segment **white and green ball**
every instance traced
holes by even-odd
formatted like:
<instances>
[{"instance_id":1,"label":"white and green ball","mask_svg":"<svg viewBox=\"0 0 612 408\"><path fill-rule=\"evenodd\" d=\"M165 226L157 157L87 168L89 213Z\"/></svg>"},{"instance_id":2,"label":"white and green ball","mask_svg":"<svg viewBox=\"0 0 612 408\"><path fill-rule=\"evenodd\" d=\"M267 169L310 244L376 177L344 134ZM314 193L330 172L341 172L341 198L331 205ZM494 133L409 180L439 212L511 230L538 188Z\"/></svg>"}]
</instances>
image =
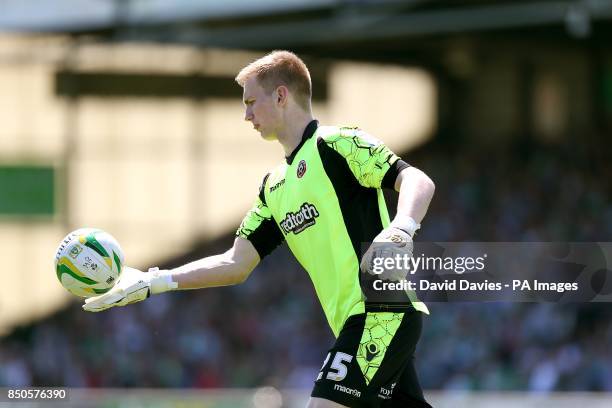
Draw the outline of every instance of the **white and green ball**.
<instances>
[{"instance_id":1,"label":"white and green ball","mask_svg":"<svg viewBox=\"0 0 612 408\"><path fill-rule=\"evenodd\" d=\"M80 297L90 297L105 293L112 288L120 276L124 259L123 252L116 239L106 232L99 229L89 228L82 228L69 233L62 241L57 250L55 258L55 267L57 276L63 287L73 294Z\"/></svg>"}]
</instances>

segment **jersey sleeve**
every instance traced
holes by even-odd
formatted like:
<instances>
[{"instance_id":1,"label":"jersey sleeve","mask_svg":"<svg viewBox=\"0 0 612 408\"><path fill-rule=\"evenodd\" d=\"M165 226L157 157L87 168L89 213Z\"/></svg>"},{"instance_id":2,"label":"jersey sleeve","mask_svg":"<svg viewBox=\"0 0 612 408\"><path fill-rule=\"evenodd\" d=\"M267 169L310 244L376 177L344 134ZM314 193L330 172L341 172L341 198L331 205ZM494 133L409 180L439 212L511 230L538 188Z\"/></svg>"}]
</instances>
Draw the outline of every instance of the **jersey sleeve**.
<instances>
[{"instance_id":1,"label":"jersey sleeve","mask_svg":"<svg viewBox=\"0 0 612 408\"><path fill-rule=\"evenodd\" d=\"M265 177L260 192L252 208L248 211L235 235L248 240L253 244L261 259L269 254L284 241L284 237L272 216L271 212L265 202L263 191L267 177Z\"/></svg>"},{"instance_id":2,"label":"jersey sleeve","mask_svg":"<svg viewBox=\"0 0 612 408\"><path fill-rule=\"evenodd\" d=\"M361 186L373 188L388 188L393 189L398 174L409 165L401 159L379 140L357 128L341 128L339 134L331 135L323 138L323 142L345 159L350 170Z\"/></svg>"}]
</instances>

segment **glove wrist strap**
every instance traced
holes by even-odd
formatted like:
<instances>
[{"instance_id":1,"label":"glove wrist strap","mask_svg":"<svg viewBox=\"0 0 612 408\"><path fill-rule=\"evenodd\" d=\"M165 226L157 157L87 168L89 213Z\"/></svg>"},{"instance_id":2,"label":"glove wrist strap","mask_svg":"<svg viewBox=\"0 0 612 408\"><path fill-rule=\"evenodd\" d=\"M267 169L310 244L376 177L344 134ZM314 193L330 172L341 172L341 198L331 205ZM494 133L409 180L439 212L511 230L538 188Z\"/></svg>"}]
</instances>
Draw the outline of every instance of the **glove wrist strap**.
<instances>
[{"instance_id":1,"label":"glove wrist strap","mask_svg":"<svg viewBox=\"0 0 612 408\"><path fill-rule=\"evenodd\" d=\"M396 216L390 224L390 227L398 228L404 231L413 237L416 231L420 228L420 224L419 224L411 217L407 215L403 214L397 214Z\"/></svg>"},{"instance_id":2,"label":"glove wrist strap","mask_svg":"<svg viewBox=\"0 0 612 408\"><path fill-rule=\"evenodd\" d=\"M152 273L153 275L150 282L151 294L158 294L177 289L178 287L178 283L173 281L172 274L168 271L159 271L159 267L149 268L149 273Z\"/></svg>"}]
</instances>

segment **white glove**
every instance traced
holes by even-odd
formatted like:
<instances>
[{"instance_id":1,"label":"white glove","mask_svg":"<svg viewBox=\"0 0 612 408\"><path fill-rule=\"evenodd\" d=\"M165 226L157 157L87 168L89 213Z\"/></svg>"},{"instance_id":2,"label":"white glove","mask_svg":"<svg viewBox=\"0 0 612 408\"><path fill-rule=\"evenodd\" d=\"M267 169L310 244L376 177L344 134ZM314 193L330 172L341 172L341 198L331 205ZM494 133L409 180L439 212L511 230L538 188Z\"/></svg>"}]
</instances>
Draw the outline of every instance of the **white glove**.
<instances>
[{"instance_id":1,"label":"white glove","mask_svg":"<svg viewBox=\"0 0 612 408\"><path fill-rule=\"evenodd\" d=\"M125 266L123 269L119 280L111 290L104 294L86 299L82 309L92 312L97 312L105 310L115 306L123 306L144 300L152 294L161 293L178 288L178 284L172 281L171 274L167 271L160 271L157 267L149 269L149 272L145 273L137 269Z\"/></svg>"},{"instance_id":2,"label":"white glove","mask_svg":"<svg viewBox=\"0 0 612 408\"><path fill-rule=\"evenodd\" d=\"M402 268L393 267L386 269L383 261L388 258L393 259L394 265L398 255L400 259L411 258L413 254L413 242L412 238L420 226L415 220L408 216L398 214L388 227L382 230L374 239L371 245L362 258L360 266L362 272L372 275L377 275L384 280L397 281L405 279L408 269L401 263ZM383 259L377 262L378 268L375 267L375 259ZM380 268L384 268L381 274Z\"/></svg>"}]
</instances>

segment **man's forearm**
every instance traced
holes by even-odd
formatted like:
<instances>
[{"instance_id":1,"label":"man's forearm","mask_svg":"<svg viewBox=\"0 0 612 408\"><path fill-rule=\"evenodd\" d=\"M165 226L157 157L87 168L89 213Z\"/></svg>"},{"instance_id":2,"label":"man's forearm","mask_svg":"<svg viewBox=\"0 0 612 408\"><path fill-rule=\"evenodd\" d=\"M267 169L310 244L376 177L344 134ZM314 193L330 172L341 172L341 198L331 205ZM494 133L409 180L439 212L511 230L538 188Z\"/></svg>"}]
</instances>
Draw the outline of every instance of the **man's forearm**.
<instances>
[{"instance_id":1,"label":"man's forearm","mask_svg":"<svg viewBox=\"0 0 612 408\"><path fill-rule=\"evenodd\" d=\"M435 186L432 180L424 173L418 169L413 167L409 167L401 172L396 182L395 188L399 193L399 197L397 211L397 215L411 217L415 222L420 224L426 213L434 193Z\"/></svg>"},{"instance_id":2,"label":"man's forearm","mask_svg":"<svg viewBox=\"0 0 612 408\"><path fill-rule=\"evenodd\" d=\"M242 283L248 276L257 263L255 259L249 262L238 262L232 248L225 253L201 259L170 270L173 281L178 283L178 289L192 289L232 285Z\"/></svg>"}]
</instances>

